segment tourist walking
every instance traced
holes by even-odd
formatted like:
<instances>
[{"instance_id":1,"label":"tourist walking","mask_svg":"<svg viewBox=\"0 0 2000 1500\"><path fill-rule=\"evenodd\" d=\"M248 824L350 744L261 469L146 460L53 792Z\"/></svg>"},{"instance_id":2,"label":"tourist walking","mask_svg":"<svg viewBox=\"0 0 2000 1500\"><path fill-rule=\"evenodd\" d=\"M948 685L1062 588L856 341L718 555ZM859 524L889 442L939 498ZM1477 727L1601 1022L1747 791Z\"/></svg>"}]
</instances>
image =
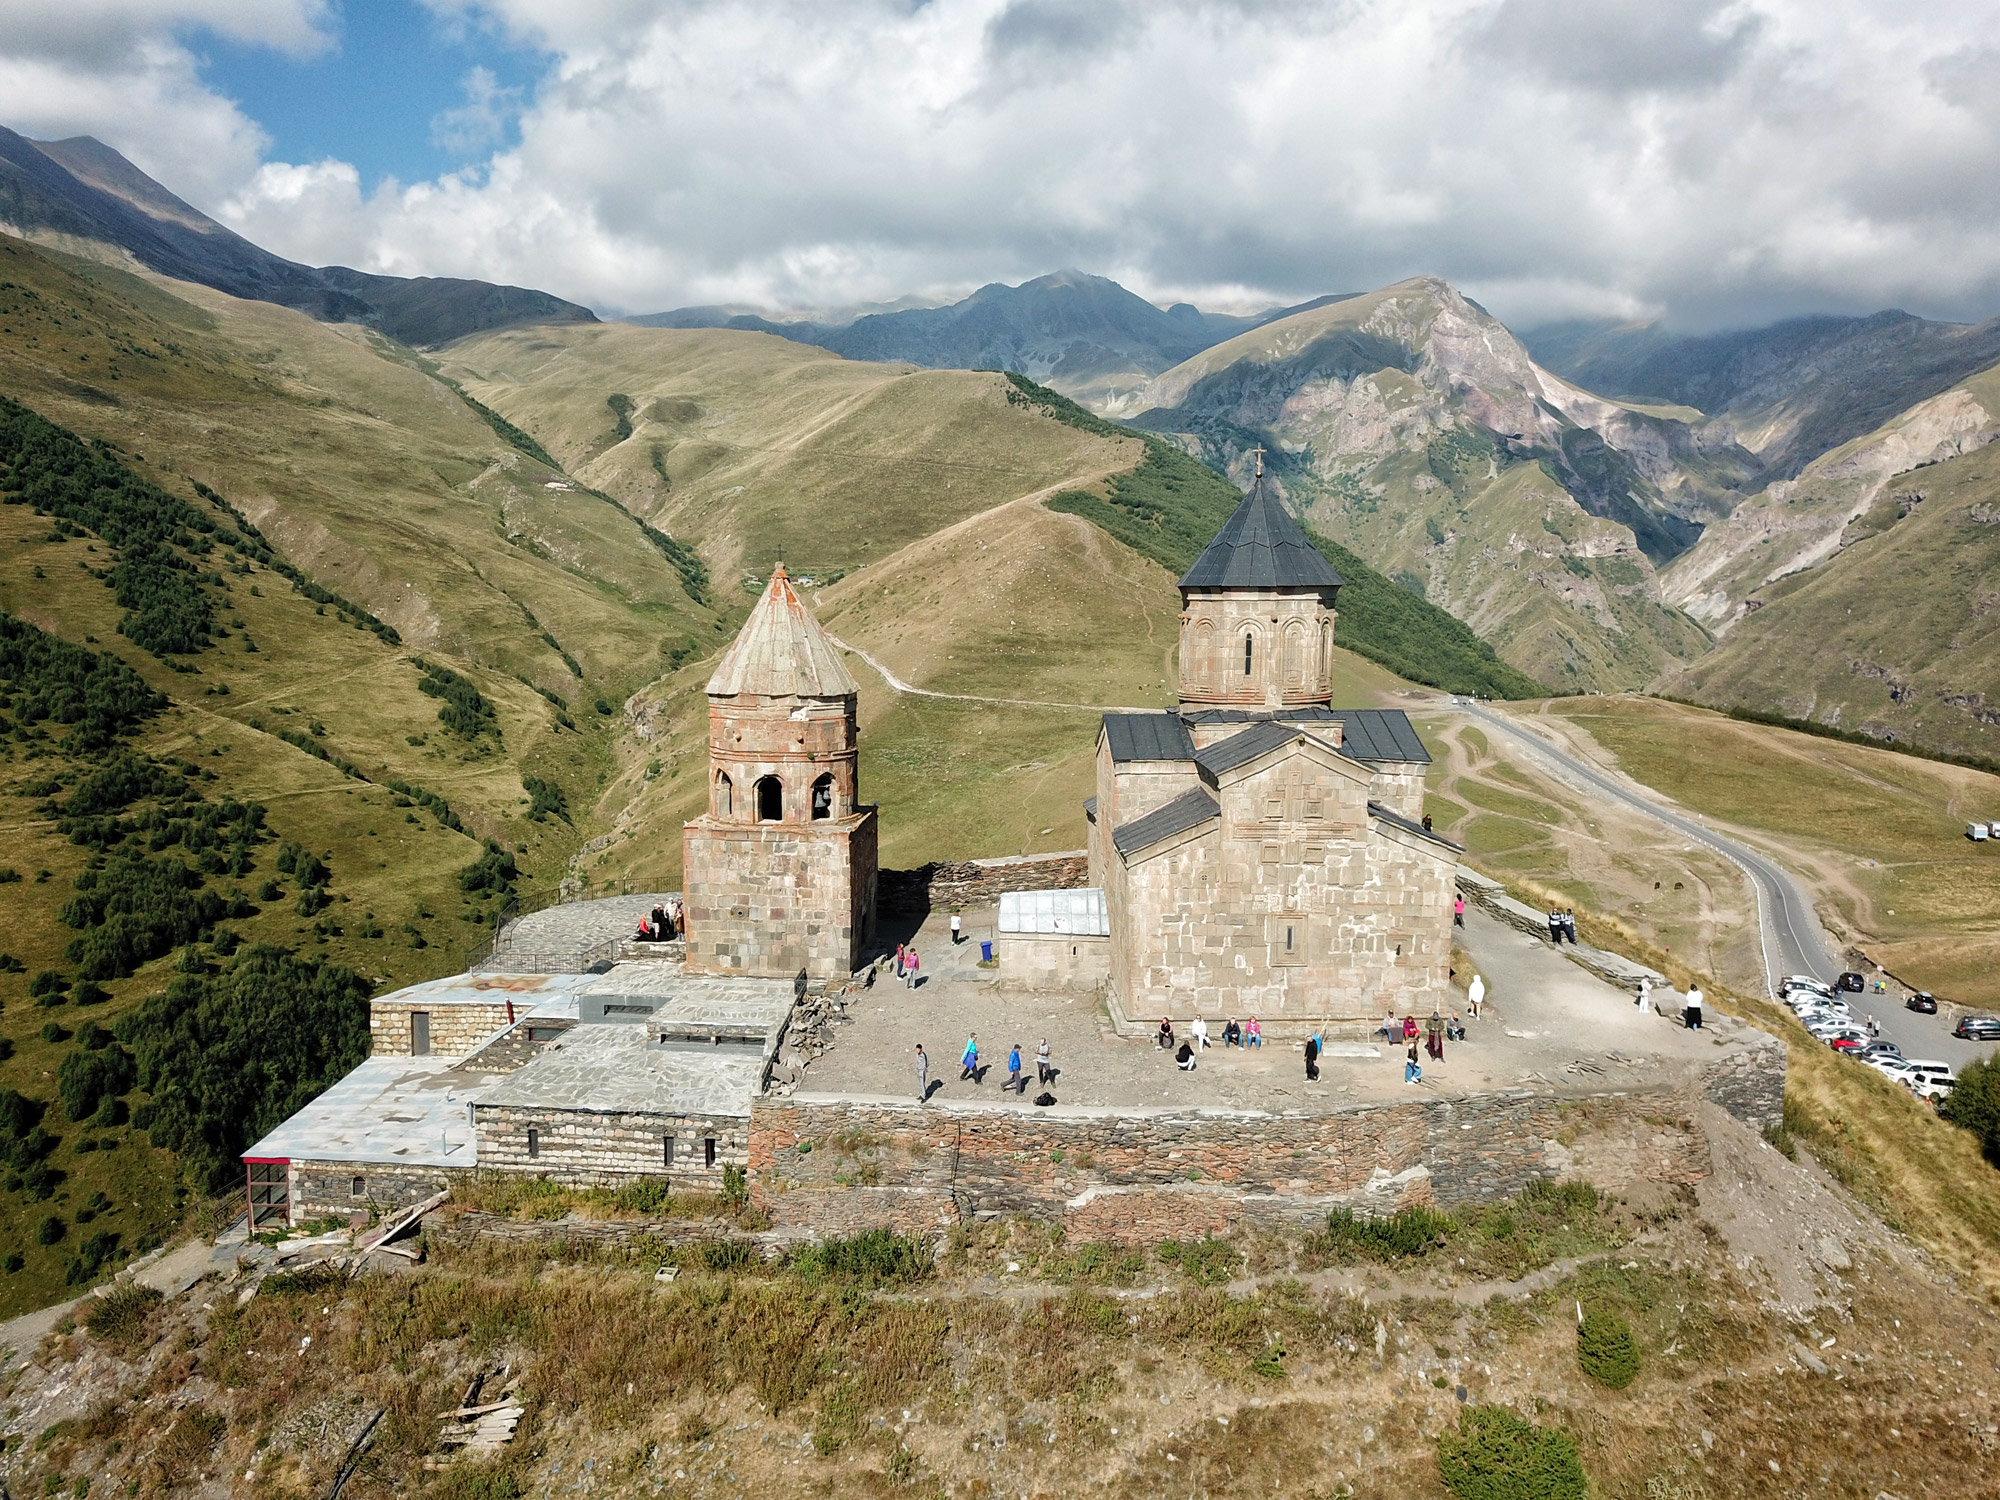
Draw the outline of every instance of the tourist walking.
<instances>
[{"instance_id":1,"label":"tourist walking","mask_svg":"<svg viewBox=\"0 0 2000 1500\"><path fill-rule=\"evenodd\" d=\"M960 945L961 939L961 915L955 911L950 918L950 934L951 944L954 948Z\"/></svg>"},{"instance_id":2,"label":"tourist walking","mask_svg":"<svg viewBox=\"0 0 2000 1500\"><path fill-rule=\"evenodd\" d=\"M1465 902L1463 896L1459 895L1454 897L1454 925L1458 927L1464 927Z\"/></svg>"},{"instance_id":3,"label":"tourist walking","mask_svg":"<svg viewBox=\"0 0 2000 1500\"><path fill-rule=\"evenodd\" d=\"M961 1059L962 1070L961 1081L968 1079L978 1084L978 1048L975 1034L969 1034Z\"/></svg>"},{"instance_id":4,"label":"tourist walking","mask_svg":"<svg viewBox=\"0 0 2000 1500\"><path fill-rule=\"evenodd\" d=\"M1486 988L1482 976L1476 972L1468 989L1468 1009L1474 1018L1481 1017Z\"/></svg>"},{"instance_id":5,"label":"tourist walking","mask_svg":"<svg viewBox=\"0 0 2000 1500\"><path fill-rule=\"evenodd\" d=\"M1688 992L1684 1009L1684 1021L1687 1028L1697 1030L1702 1029L1703 1018L1702 1014L1703 996L1699 988L1691 984Z\"/></svg>"},{"instance_id":6,"label":"tourist walking","mask_svg":"<svg viewBox=\"0 0 2000 1500\"><path fill-rule=\"evenodd\" d=\"M895 977L899 980L903 979L905 974L905 944L898 942L895 949L894 958L894 967Z\"/></svg>"},{"instance_id":7,"label":"tourist walking","mask_svg":"<svg viewBox=\"0 0 2000 1500\"><path fill-rule=\"evenodd\" d=\"M917 1098L920 1103L927 1099L929 1062L927 1054L921 1043L915 1046L915 1063L917 1079Z\"/></svg>"},{"instance_id":8,"label":"tourist walking","mask_svg":"<svg viewBox=\"0 0 2000 1500\"><path fill-rule=\"evenodd\" d=\"M1642 976L1638 983L1635 1001L1635 1007L1644 1008L1648 1005L1650 994L1650 981L1648 977Z\"/></svg>"},{"instance_id":9,"label":"tourist walking","mask_svg":"<svg viewBox=\"0 0 2000 1500\"><path fill-rule=\"evenodd\" d=\"M1308 1081L1317 1081L1319 1077L1318 1061L1321 1051L1320 1038L1316 1034L1309 1036L1305 1044L1305 1076Z\"/></svg>"},{"instance_id":10,"label":"tourist walking","mask_svg":"<svg viewBox=\"0 0 2000 1500\"><path fill-rule=\"evenodd\" d=\"M1417 1044L1412 1040L1408 1046L1406 1059L1405 1076L1406 1084L1421 1083L1422 1072L1418 1057Z\"/></svg>"},{"instance_id":11,"label":"tourist walking","mask_svg":"<svg viewBox=\"0 0 2000 1500\"><path fill-rule=\"evenodd\" d=\"M1039 1041L1036 1051L1038 1085L1046 1085L1053 1078L1052 1058L1050 1046L1045 1037Z\"/></svg>"},{"instance_id":12,"label":"tourist walking","mask_svg":"<svg viewBox=\"0 0 2000 1500\"><path fill-rule=\"evenodd\" d=\"M1019 1094L1024 1093L1025 1085L1022 1076L1022 1059L1018 1042L1011 1047L1008 1060L1009 1076L1007 1086Z\"/></svg>"},{"instance_id":13,"label":"tourist walking","mask_svg":"<svg viewBox=\"0 0 2000 1500\"><path fill-rule=\"evenodd\" d=\"M905 988L914 989L919 985L919 974L920 960L916 949L912 946L905 951Z\"/></svg>"},{"instance_id":14,"label":"tourist walking","mask_svg":"<svg viewBox=\"0 0 2000 1500\"><path fill-rule=\"evenodd\" d=\"M1254 1047L1261 1049L1261 1028L1259 1020L1254 1016L1249 1019L1245 1032L1245 1048Z\"/></svg>"}]
</instances>

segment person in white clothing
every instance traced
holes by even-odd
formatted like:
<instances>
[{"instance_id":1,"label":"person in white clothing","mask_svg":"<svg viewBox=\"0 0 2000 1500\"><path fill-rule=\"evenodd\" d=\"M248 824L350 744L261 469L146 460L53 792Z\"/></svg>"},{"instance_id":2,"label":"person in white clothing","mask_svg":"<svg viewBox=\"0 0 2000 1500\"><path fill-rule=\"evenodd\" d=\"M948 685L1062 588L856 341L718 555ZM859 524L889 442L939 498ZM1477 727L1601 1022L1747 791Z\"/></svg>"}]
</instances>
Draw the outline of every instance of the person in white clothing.
<instances>
[{"instance_id":1,"label":"person in white clothing","mask_svg":"<svg viewBox=\"0 0 2000 1500\"><path fill-rule=\"evenodd\" d=\"M1205 1020L1198 1016L1192 1020L1191 1035L1195 1047L1197 1051L1207 1050L1209 1045L1208 1030Z\"/></svg>"},{"instance_id":2,"label":"person in white clothing","mask_svg":"<svg viewBox=\"0 0 2000 1500\"><path fill-rule=\"evenodd\" d=\"M1476 973L1468 989L1468 1011L1475 1019L1481 1015L1485 990L1484 977Z\"/></svg>"},{"instance_id":3,"label":"person in white clothing","mask_svg":"<svg viewBox=\"0 0 2000 1500\"><path fill-rule=\"evenodd\" d=\"M1698 987L1691 985L1687 995L1684 1013L1684 1021L1688 1029L1702 1029L1703 1019L1703 996Z\"/></svg>"},{"instance_id":4,"label":"person in white clothing","mask_svg":"<svg viewBox=\"0 0 2000 1500\"><path fill-rule=\"evenodd\" d=\"M1650 979L1642 976L1638 984L1634 1007L1644 1008L1648 1005L1650 994Z\"/></svg>"}]
</instances>

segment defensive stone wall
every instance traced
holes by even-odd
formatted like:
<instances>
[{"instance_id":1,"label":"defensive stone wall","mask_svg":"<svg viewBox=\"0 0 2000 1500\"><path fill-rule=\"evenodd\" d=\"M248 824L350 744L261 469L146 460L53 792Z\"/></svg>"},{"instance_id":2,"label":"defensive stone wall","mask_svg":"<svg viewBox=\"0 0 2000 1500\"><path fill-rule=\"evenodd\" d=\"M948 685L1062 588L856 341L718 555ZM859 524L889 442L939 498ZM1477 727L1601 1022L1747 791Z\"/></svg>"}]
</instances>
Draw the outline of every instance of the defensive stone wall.
<instances>
[{"instance_id":1,"label":"defensive stone wall","mask_svg":"<svg viewBox=\"0 0 2000 1500\"><path fill-rule=\"evenodd\" d=\"M882 910L907 913L995 904L1003 893L1022 891L1082 888L1089 884L1087 851L1079 850L1058 853L955 862L930 862L915 870L880 870L879 898Z\"/></svg>"},{"instance_id":2,"label":"defensive stone wall","mask_svg":"<svg viewBox=\"0 0 2000 1500\"><path fill-rule=\"evenodd\" d=\"M845 1234L880 1225L915 1232L995 1215L1021 1215L1059 1223L1073 1239L1134 1242L1223 1232L1238 1224L1309 1225L1340 1205L1373 1215L1424 1201L1447 1207L1497 1201L1540 1181L1576 1176L1612 1190L1638 1180L1692 1184L1709 1171L1706 1147L1694 1120L1697 1092L1664 1089L1648 1092L1408 1101L1307 1116L1211 1110L1035 1109L804 1095L756 1101L749 1130L750 1192L775 1224Z\"/></svg>"},{"instance_id":3,"label":"defensive stone wall","mask_svg":"<svg viewBox=\"0 0 2000 1500\"><path fill-rule=\"evenodd\" d=\"M1110 938L1098 935L1019 933L1002 933L995 940L996 978L1000 987L1038 992L1097 993L1108 981L1110 969Z\"/></svg>"}]
</instances>

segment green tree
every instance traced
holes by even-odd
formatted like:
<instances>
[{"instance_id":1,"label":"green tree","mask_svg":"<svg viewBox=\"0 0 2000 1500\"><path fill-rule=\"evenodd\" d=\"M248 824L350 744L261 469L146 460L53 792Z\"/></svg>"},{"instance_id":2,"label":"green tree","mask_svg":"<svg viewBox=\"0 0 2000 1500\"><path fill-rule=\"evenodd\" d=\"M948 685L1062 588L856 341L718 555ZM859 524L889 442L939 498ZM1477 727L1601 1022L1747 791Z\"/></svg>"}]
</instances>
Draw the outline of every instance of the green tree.
<instances>
[{"instance_id":1,"label":"green tree","mask_svg":"<svg viewBox=\"0 0 2000 1500\"><path fill-rule=\"evenodd\" d=\"M1585 1316L1578 1332L1578 1363L1587 1376L1612 1389L1624 1389L1636 1378L1640 1367L1640 1355L1631 1327L1625 1319L1607 1311L1593 1310Z\"/></svg>"},{"instance_id":2,"label":"green tree","mask_svg":"<svg viewBox=\"0 0 2000 1500\"><path fill-rule=\"evenodd\" d=\"M1978 1137L1988 1161L2000 1167L2000 1053L1993 1057L1975 1060L1961 1068L1953 1087L1940 1106L1939 1113L1945 1119L1970 1131Z\"/></svg>"},{"instance_id":3,"label":"green tree","mask_svg":"<svg viewBox=\"0 0 2000 1500\"><path fill-rule=\"evenodd\" d=\"M1456 1500L1587 1500L1589 1486L1573 1437L1561 1429L1541 1427L1498 1405L1479 1405L1463 1410L1457 1430L1446 1428L1438 1436L1438 1461L1441 1480Z\"/></svg>"}]
</instances>

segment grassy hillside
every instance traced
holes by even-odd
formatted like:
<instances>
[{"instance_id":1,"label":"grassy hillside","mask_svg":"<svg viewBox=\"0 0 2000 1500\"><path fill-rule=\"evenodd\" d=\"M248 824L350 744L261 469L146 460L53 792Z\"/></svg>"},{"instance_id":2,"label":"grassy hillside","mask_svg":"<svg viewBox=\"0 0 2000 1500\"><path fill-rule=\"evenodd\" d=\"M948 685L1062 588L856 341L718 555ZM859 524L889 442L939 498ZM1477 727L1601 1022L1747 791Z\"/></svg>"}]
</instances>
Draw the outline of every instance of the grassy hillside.
<instances>
[{"instance_id":1,"label":"grassy hillside","mask_svg":"<svg viewBox=\"0 0 2000 1500\"><path fill-rule=\"evenodd\" d=\"M1736 620L1715 651L1669 678L1668 690L1723 707L1743 705L1933 749L2000 759L2000 490L2000 446L1982 446L1956 457L1953 449L1919 466L1917 456L1843 476L1816 463L1801 476L1796 493L1754 502L1770 521L1732 570L1756 607ZM1982 412L2000 412L2000 375L1990 372L1958 392ZM1811 547L1827 559L1770 583L1761 581L1776 562ZM1717 591L1725 599L1739 588L1722 582ZM1996 430L1990 416L1974 440Z\"/></svg>"}]
</instances>

